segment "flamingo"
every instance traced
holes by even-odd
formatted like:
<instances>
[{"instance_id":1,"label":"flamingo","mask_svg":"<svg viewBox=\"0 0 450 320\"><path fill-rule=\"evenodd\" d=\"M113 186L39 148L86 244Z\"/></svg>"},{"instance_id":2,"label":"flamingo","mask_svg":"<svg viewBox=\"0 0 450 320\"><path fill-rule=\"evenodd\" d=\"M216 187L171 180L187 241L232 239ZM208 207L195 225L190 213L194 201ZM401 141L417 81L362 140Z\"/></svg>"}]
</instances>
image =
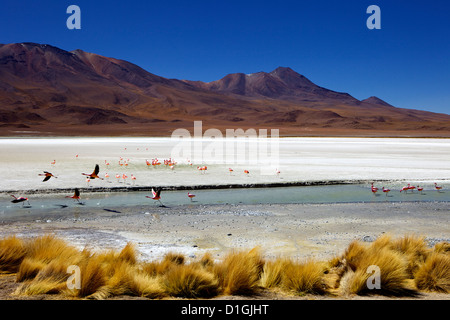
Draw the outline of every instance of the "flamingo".
<instances>
[{"instance_id":1,"label":"flamingo","mask_svg":"<svg viewBox=\"0 0 450 320\"><path fill-rule=\"evenodd\" d=\"M46 171L45 170L43 174L37 174L40 176L45 176L45 179L44 177L43 182L48 181L51 177L58 178L51 173Z\"/></svg>"},{"instance_id":2,"label":"flamingo","mask_svg":"<svg viewBox=\"0 0 450 320\"><path fill-rule=\"evenodd\" d=\"M406 194L409 189L410 191L410 184L406 185L408 186L401 187L403 188L400 190L400 192L405 191Z\"/></svg>"},{"instance_id":3,"label":"flamingo","mask_svg":"<svg viewBox=\"0 0 450 320\"><path fill-rule=\"evenodd\" d=\"M409 191L409 187L405 186L401 188L403 189L400 190L400 192L405 191L406 194L408 189Z\"/></svg>"},{"instance_id":4,"label":"flamingo","mask_svg":"<svg viewBox=\"0 0 450 320\"><path fill-rule=\"evenodd\" d=\"M203 166L201 167L197 167L198 171L199 170L203 175L207 169L207 166Z\"/></svg>"},{"instance_id":5,"label":"flamingo","mask_svg":"<svg viewBox=\"0 0 450 320\"><path fill-rule=\"evenodd\" d=\"M234 170L231 168L228 169L230 174L231 176Z\"/></svg>"},{"instance_id":6,"label":"flamingo","mask_svg":"<svg viewBox=\"0 0 450 320\"><path fill-rule=\"evenodd\" d=\"M157 188L155 192L155 190L156 189L152 188L152 193L153 197L147 196L146 197L146 198L150 198L154 200L156 200L160 202L161 206L164 206L162 202L160 201L161 197L161 188Z\"/></svg>"},{"instance_id":7,"label":"flamingo","mask_svg":"<svg viewBox=\"0 0 450 320\"><path fill-rule=\"evenodd\" d=\"M417 187L413 186L409 186L409 183L408 186L412 193L413 193L413 190Z\"/></svg>"},{"instance_id":8,"label":"flamingo","mask_svg":"<svg viewBox=\"0 0 450 320\"><path fill-rule=\"evenodd\" d=\"M417 186L418 193L419 192L422 194L424 188L422 187Z\"/></svg>"},{"instance_id":9,"label":"flamingo","mask_svg":"<svg viewBox=\"0 0 450 320\"><path fill-rule=\"evenodd\" d=\"M135 185L136 178L132 173L131 176L132 184Z\"/></svg>"},{"instance_id":10,"label":"flamingo","mask_svg":"<svg viewBox=\"0 0 450 320\"><path fill-rule=\"evenodd\" d=\"M376 194L378 190L378 188L373 186L373 183L371 183L371 193L372 191L373 195L377 195Z\"/></svg>"},{"instance_id":11,"label":"flamingo","mask_svg":"<svg viewBox=\"0 0 450 320\"><path fill-rule=\"evenodd\" d=\"M439 193L442 188L442 186L438 186L436 182L435 184L434 182L435 188Z\"/></svg>"},{"instance_id":12,"label":"flamingo","mask_svg":"<svg viewBox=\"0 0 450 320\"><path fill-rule=\"evenodd\" d=\"M119 181L121 177L119 174L118 174L115 175L115 176L117 180L117 182L121 182Z\"/></svg>"},{"instance_id":13,"label":"flamingo","mask_svg":"<svg viewBox=\"0 0 450 320\"><path fill-rule=\"evenodd\" d=\"M66 196L66 198L71 198L77 200L80 204L80 192L78 188L75 188L74 195L72 196Z\"/></svg>"},{"instance_id":14,"label":"flamingo","mask_svg":"<svg viewBox=\"0 0 450 320\"><path fill-rule=\"evenodd\" d=\"M249 171L248 170L244 170L244 173L248 176L249 175Z\"/></svg>"},{"instance_id":15,"label":"flamingo","mask_svg":"<svg viewBox=\"0 0 450 320\"><path fill-rule=\"evenodd\" d=\"M24 206L24 202L27 201L29 206L30 204L28 198L24 197L17 197L13 195L10 196L14 198L15 199L10 202L15 203L22 203L22 207Z\"/></svg>"},{"instance_id":16,"label":"flamingo","mask_svg":"<svg viewBox=\"0 0 450 320\"><path fill-rule=\"evenodd\" d=\"M188 194L187 194L191 201L192 203L194 196L195 198L195 195L188 192Z\"/></svg>"},{"instance_id":17,"label":"flamingo","mask_svg":"<svg viewBox=\"0 0 450 320\"><path fill-rule=\"evenodd\" d=\"M86 178L86 182L88 188L89 186L89 184L91 180L89 176L87 177Z\"/></svg>"},{"instance_id":18,"label":"flamingo","mask_svg":"<svg viewBox=\"0 0 450 320\"><path fill-rule=\"evenodd\" d=\"M109 180L110 175L107 173L105 173L105 178L108 182Z\"/></svg>"},{"instance_id":19,"label":"flamingo","mask_svg":"<svg viewBox=\"0 0 450 320\"><path fill-rule=\"evenodd\" d=\"M382 190L385 194L387 196L390 191L391 190L383 187Z\"/></svg>"},{"instance_id":20,"label":"flamingo","mask_svg":"<svg viewBox=\"0 0 450 320\"><path fill-rule=\"evenodd\" d=\"M281 172L280 170L276 169L276 175L279 176Z\"/></svg>"},{"instance_id":21,"label":"flamingo","mask_svg":"<svg viewBox=\"0 0 450 320\"><path fill-rule=\"evenodd\" d=\"M124 185L126 181L126 180L128 177L125 173L122 175L123 181L124 179Z\"/></svg>"},{"instance_id":22,"label":"flamingo","mask_svg":"<svg viewBox=\"0 0 450 320\"><path fill-rule=\"evenodd\" d=\"M93 172L94 173L89 174L83 173L81 174L87 176L91 179L95 179L97 178L103 180L103 178L101 178L98 176L99 170L99 166L100 165L96 164L95 168Z\"/></svg>"},{"instance_id":23,"label":"flamingo","mask_svg":"<svg viewBox=\"0 0 450 320\"><path fill-rule=\"evenodd\" d=\"M56 160L53 160L51 163L51 165L55 165L56 164Z\"/></svg>"}]
</instances>

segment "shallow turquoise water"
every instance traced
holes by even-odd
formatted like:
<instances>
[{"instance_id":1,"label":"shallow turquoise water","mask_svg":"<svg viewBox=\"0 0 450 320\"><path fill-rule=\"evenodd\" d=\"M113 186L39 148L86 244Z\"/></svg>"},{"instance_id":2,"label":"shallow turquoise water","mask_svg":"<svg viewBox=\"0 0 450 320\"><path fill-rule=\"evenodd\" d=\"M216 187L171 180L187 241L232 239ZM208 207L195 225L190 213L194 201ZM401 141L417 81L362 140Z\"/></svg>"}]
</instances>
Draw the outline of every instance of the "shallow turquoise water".
<instances>
[{"instance_id":1,"label":"shallow turquoise water","mask_svg":"<svg viewBox=\"0 0 450 320\"><path fill-rule=\"evenodd\" d=\"M450 192L434 190L434 186L430 185L421 193L416 191L407 193L399 192L401 187L393 186L387 195L380 191L374 195L368 185L330 185L328 186L276 187L272 188L246 188L195 190L190 192L196 195L192 202L187 195L187 191L161 191L162 202L167 208L183 205L240 204L284 204L296 203L301 204L365 202L429 201L450 201ZM65 198L66 194L38 194L29 196L30 205L13 204L7 195L3 195L0 199L0 222L14 221L16 219L20 220L27 218L35 219L54 215L71 213L90 212L101 210L113 212L125 210L132 207L139 207L143 210L158 207L161 203L145 197L152 192L110 192L108 193L89 193L81 194L81 205L71 198Z\"/></svg>"}]
</instances>

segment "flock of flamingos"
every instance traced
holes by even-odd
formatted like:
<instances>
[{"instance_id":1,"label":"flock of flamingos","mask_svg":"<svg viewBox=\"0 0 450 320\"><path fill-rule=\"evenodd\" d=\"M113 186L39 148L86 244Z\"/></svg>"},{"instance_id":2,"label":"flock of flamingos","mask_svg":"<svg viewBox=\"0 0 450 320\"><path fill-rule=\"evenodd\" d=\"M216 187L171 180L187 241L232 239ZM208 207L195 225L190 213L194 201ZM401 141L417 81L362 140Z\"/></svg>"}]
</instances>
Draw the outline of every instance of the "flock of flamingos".
<instances>
[{"instance_id":1,"label":"flock of flamingos","mask_svg":"<svg viewBox=\"0 0 450 320\"><path fill-rule=\"evenodd\" d=\"M147 167L148 168L161 166L163 163L165 167L169 167L172 171L178 163L171 158L167 159L164 159L162 163L159 159L155 158L150 161L145 159ZM98 179L102 180L106 179L108 182L110 177L108 173L105 173L103 178L99 176L100 168L97 163L92 173L81 173L81 175L86 176L86 182L89 187L90 180ZM400 189L400 192L408 193L409 190L412 194L416 190L421 193L423 192L424 188L419 186L413 186L409 184ZM161 201L161 188L152 188L152 196L145 196L157 201L163 206L164 206ZM383 192L387 197L391 190L382 186L381 190L372 183L371 186L371 191L375 196L379 191ZM10 202L15 203L22 203L23 207L26 201L30 205L28 197L16 197L15 195L11 195L14 199ZM59 178L48 171L43 171L43 173L37 175L44 177L43 182L49 181L52 178ZM66 198L76 199L79 204L83 204L80 200L81 198L79 189L75 188L74 194L71 196L66 196ZM129 165L129 159L125 160L121 156L118 162L119 166L127 168ZM121 174L116 174L115 177L119 183L122 178L124 184L128 177L126 173ZM208 170L207 166L197 166L197 170L203 175ZM434 183L435 190L440 193L443 187ZM195 195L188 192L187 194L188 198L192 201ZM136 178L132 173L131 175L131 180L133 185L135 184ZM243 173L248 176L251 173L246 168ZM228 168L229 174L232 175L234 171L232 168ZM110 164L106 159L104 164L109 168ZM278 176L281 172L276 168L275 174ZM193 165L191 161L188 158L187 162L189 166ZM52 160L51 164L53 167L56 163L56 160ZM74 156L78 159L79 155Z\"/></svg>"},{"instance_id":2,"label":"flock of flamingos","mask_svg":"<svg viewBox=\"0 0 450 320\"><path fill-rule=\"evenodd\" d=\"M105 180L109 181L110 175L106 172L103 178L99 176L100 167L97 163L92 173L81 173L81 175L86 176L86 182L88 187L90 182L90 181L96 179ZM152 188L152 196L145 196L157 201L163 206L164 206L161 201L161 188ZM162 164L158 157L151 160L144 160L148 168L161 166ZM29 199L26 197L16 197L15 195L11 195L14 199L10 202L15 203L22 203L23 207L26 201L30 207ZM43 182L49 181L52 178L59 178L47 170L37 176L44 176ZM170 158L163 161L164 166L173 170L177 164L177 162ZM84 204L80 201L81 197L79 188L75 188L74 194L71 196L66 196L66 198L76 199L79 204ZM123 160L125 158L119 157L118 166L128 168L130 159ZM125 184L128 177L126 173L120 174L116 173L115 177L119 183L122 179L124 184ZM203 175L208 170L207 166L197 166L197 170ZM131 173L130 178L134 186L137 178ZM187 195L191 202L196 195L188 192ZM105 162L105 166L109 169L110 164L106 159ZM250 174L249 170L243 170L244 174L248 176ZM229 174L232 175L234 171L232 168L228 168ZM187 162L189 166L193 165L191 161L188 158ZM57 163L54 159L50 164L53 166ZM279 176L280 171L277 169L275 173ZM74 158L78 159L80 155L76 154Z\"/></svg>"}]
</instances>

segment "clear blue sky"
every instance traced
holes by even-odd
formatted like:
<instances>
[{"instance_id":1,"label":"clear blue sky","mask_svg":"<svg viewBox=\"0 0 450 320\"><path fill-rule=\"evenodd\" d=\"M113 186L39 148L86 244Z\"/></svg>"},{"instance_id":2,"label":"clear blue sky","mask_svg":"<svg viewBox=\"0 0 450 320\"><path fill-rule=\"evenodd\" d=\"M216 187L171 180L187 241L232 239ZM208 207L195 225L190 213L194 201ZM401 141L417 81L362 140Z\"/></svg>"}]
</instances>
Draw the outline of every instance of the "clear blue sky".
<instances>
[{"instance_id":1,"label":"clear blue sky","mask_svg":"<svg viewBox=\"0 0 450 320\"><path fill-rule=\"evenodd\" d=\"M450 113L450 1L357 0L273 1L228 0L224 1L206 0L177 1L171 0L147 1L77 0L5 1L0 3L0 43L33 42L49 44L68 50L79 49L132 62L155 74L170 78L209 81L219 79L229 73L239 72L248 73L272 70L279 66L290 67L319 85L334 90L348 93L361 100L374 95L398 107L410 108ZM75 4L81 8L81 30L70 30L66 28L67 6ZM367 7L374 4L381 8L381 30L370 30L366 27Z\"/></svg>"}]
</instances>

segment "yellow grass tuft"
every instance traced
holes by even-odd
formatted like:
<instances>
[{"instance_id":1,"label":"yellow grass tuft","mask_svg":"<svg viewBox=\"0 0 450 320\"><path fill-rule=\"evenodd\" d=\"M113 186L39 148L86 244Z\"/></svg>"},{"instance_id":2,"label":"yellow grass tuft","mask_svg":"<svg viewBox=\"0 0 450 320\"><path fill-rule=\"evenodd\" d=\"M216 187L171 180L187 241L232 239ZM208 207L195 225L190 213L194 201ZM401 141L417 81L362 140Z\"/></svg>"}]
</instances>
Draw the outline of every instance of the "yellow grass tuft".
<instances>
[{"instance_id":1,"label":"yellow grass tuft","mask_svg":"<svg viewBox=\"0 0 450 320\"><path fill-rule=\"evenodd\" d=\"M274 260L268 261L264 264L262 273L259 282L260 286L268 289L278 287L280 287L285 269L291 262L288 258L279 258Z\"/></svg>"},{"instance_id":2,"label":"yellow grass tuft","mask_svg":"<svg viewBox=\"0 0 450 320\"><path fill-rule=\"evenodd\" d=\"M441 242L434 245L433 251L439 253L450 254L450 243L446 242Z\"/></svg>"},{"instance_id":3,"label":"yellow grass tuft","mask_svg":"<svg viewBox=\"0 0 450 320\"><path fill-rule=\"evenodd\" d=\"M14 273L18 270L23 259L25 258L26 252L25 246L23 240L19 239L15 236L11 236L4 239L0 240L0 272L7 272Z\"/></svg>"},{"instance_id":4,"label":"yellow grass tuft","mask_svg":"<svg viewBox=\"0 0 450 320\"><path fill-rule=\"evenodd\" d=\"M238 251L232 252L225 256L224 260L213 267L213 271L218 279L221 290L224 295L251 295L255 294L258 288L258 281L263 268L263 261L258 247L248 251Z\"/></svg>"},{"instance_id":5,"label":"yellow grass tuft","mask_svg":"<svg viewBox=\"0 0 450 320\"><path fill-rule=\"evenodd\" d=\"M450 255L438 252L433 252L435 253L430 254L424 264L422 264L415 274L415 282L418 289L429 291L433 291L446 293L450 293Z\"/></svg>"},{"instance_id":6,"label":"yellow grass tuft","mask_svg":"<svg viewBox=\"0 0 450 320\"><path fill-rule=\"evenodd\" d=\"M176 265L165 274L162 282L164 290L171 296L188 298L211 297L217 295L218 289L218 281L213 274L203 269L199 268L194 265Z\"/></svg>"},{"instance_id":7,"label":"yellow grass tuft","mask_svg":"<svg viewBox=\"0 0 450 320\"><path fill-rule=\"evenodd\" d=\"M308 260L308 261L301 263L290 261L285 263L281 281L281 286L286 290L300 295L307 294L323 294L327 292L327 288L324 281L324 276L326 269L326 264L312 260Z\"/></svg>"}]
</instances>

